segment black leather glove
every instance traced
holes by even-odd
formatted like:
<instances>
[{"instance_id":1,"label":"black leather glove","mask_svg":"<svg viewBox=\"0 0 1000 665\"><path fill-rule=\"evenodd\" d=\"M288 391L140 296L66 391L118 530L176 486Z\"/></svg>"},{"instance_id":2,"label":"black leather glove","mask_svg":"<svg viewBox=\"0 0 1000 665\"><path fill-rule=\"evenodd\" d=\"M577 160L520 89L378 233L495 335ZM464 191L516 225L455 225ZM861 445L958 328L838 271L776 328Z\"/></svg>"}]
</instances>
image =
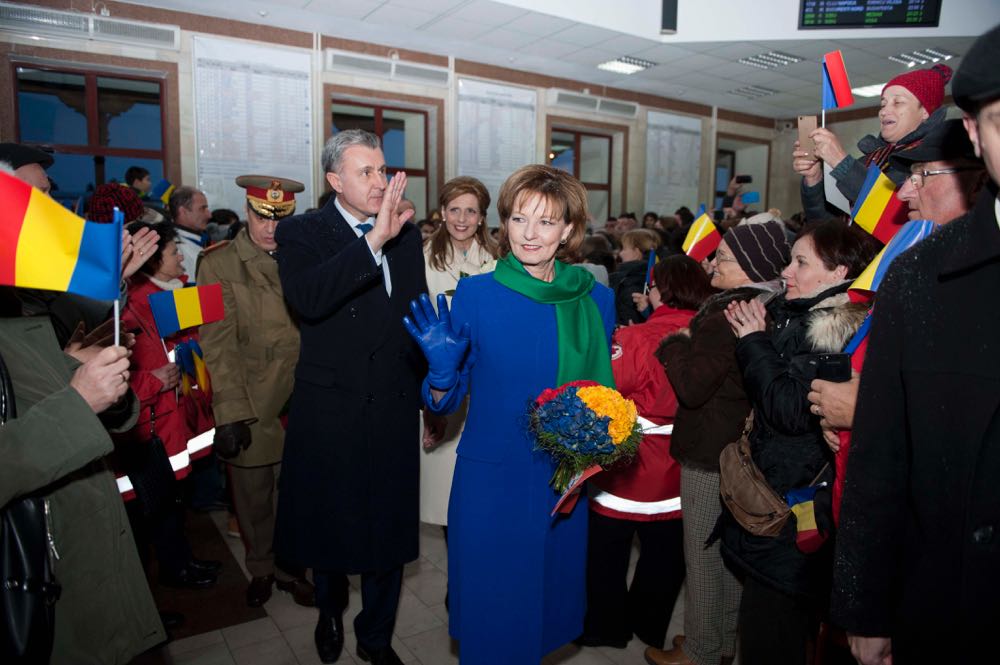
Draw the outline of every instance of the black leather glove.
<instances>
[{"instance_id":1,"label":"black leather glove","mask_svg":"<svg viewBox=\"0 0 1000 665\"><path fill-rule=\"evenodd\" d=\"M229 459L237 456L243 450L247 450L252 442L251 431L249 426L244 420L217 426L213 442L216 454L223 459Z\"/></svg>"}]
</instances>

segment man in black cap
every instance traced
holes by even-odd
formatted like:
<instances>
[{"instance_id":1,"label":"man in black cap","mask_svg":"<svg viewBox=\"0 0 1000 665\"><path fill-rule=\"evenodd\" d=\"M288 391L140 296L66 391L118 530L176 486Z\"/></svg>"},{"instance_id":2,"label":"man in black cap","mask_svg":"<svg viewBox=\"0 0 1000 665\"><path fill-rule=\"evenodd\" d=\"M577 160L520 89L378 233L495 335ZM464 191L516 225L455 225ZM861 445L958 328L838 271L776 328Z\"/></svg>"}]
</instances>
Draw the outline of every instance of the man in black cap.
<instances>
[{"instance_id":1,"label":"man in black cap","mask_svg":"<svg viewBox=\"0 0 1000 665\"><path fill-rule=\"evenodd\" d=\"M981 36L966 55L953 83L953 97L964 112L970 138L991 176L970 213L951 222L894 261L880 287L859 394L841 510L831 601L831 619L848 631L852 651L862 665L946 662L964 663L985 662L995 650L994 625L1000 610L1000 439L1000 310L994 305L1000 278L1000 203L997 198L1000 147L1000 27Z\"/></svg>"},{"instance_id":2,"label":"man in black cap","mask_svg":"<svg viewBox=\"0 0 1000 665\"><path fill-rule=\"evenodd\" d=\"M925 219L944 224L963 216L971 209L988 177L982 160L977 157L961 120L953 119L945 122L929 134L920 145L910 150L902 151L893 158L902 170L911 172L896 195L899 199L907 203L910 209L909 216L910 220Z\"/></svg>"},{"instance_id":3,"label":"man in black cap","mask_svg":"<svg viewBox=\"0 0 1000 665\"><path fill-rule=\"evenodd\" d=\"M9 163L13 170L16 177L45 193L49 193L51 185L46 171L55 161L51 154L33 147L16 143L0 143L0 161Z\"/></svg>"}]
</instances>

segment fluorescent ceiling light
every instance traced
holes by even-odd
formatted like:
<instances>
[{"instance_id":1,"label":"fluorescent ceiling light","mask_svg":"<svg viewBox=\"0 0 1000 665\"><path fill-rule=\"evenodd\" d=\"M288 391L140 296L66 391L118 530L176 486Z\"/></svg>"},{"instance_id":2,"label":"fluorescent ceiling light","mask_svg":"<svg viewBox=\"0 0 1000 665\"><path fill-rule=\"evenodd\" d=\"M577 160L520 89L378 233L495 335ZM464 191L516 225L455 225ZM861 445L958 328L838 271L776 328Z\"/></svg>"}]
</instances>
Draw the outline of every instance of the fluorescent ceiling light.
<instances>
[{"instance_id":1,"label":"fluorescent ceiling light","mask_svg":"<svg viewBox=\"0 0 1000 665\"><path fill-rule=\"evenodd\" d=\"M627 56L622 57L596 65L598 68L603 70L621 74L630 75L649 68L655 66L656 63L638 58Z\"/></svg>"},{"instance_id":2,"label":"fluorescent ceiling light","mask_svg":"<svg viewBox=\"0 0 1000 665\"><path fill-rule=\"evenodd\" d=\"M886 83L881 83L872 85L857 87L851 89L852 93L858 96L867 98L872 97L879 97Z\"/></svg>"},{"instance_id":3,"label":"fluorescent ceiling light","mask_svg":"<svg viewBox=\"0 0 1000 665\"><path fill-rule=\"evenodd\" d=\"M935 48L926 48L917 50L888 56L890 61L905 65L912 68L916 65L926 65L930 63L949 60L956 55L946 50Z\"/></svg>"},{"instance_id":4,"label":"fluorescent ceiling light","mask_svg":"<svg viewBox=\"0 0 1000 665\"><path fill-rule=\"evenodd\" d=\"M762 69L772 69L802 61L803 58L777 51L772 51L738 59L739 63Z\"/></svg>"},{"instance_id":5,"label":"fluorescent ceiling light","mask_svg":"<svg viewBox=\"0 0 1000 665\"><path fill-rule=\"evenodd\" d=\"M759 86L746 86L744 87L728 91L727 94L742 97L746 99L753 100L776 94L779 91Z\"/></svg>"}]
</instances>

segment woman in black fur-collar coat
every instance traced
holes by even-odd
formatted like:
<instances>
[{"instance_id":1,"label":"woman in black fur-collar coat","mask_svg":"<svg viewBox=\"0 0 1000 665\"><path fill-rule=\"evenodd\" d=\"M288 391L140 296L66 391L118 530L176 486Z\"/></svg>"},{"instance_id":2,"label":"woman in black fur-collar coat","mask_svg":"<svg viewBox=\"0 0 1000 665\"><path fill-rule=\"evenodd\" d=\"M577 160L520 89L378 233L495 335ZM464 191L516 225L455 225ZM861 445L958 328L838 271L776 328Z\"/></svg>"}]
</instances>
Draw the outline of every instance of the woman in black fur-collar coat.
<instances>
[{"instance_id":1,"label":"woman in black fur-collar coat","mask_svg":"<svg viewBox=\"0 0 1000 665\"><path fill-rule=\"evenodd\" d=\"M756 301L731 303L726 316L739 338L736 351L755 416L750 438L751 455L772 488L782 497L792 489L808 486L822 472L832 481L832 459L806 397L812 377L804 357L813 353L840 352L865 318L865 307L851 304L846 293L850 280L858 276L876 253L871 238L859 230L835 221L809 227L793 246L791 264L782 272L787 291L765 307ZM806 645L825 606L831 571L831 546L827 543L814 553L806 554L796 546L796 519L789 519L778 537L753 536L742 528L728 513L723 513L722 550L727 563L744 575L744 592L740 608L741 661L746 665L765 663L772 665L806 663Z\"/></svg>"}]
</instances>

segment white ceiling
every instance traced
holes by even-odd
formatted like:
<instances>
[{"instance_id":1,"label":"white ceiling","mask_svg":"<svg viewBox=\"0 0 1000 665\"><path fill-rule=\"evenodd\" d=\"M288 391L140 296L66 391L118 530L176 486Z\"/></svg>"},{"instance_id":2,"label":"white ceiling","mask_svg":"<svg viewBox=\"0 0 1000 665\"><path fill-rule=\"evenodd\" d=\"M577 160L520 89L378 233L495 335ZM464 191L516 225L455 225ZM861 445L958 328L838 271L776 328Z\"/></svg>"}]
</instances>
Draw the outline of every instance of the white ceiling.
<instances>
[{"instance_id":1,"label":"white ceiling","mask_svg":"<svg viewBox=\"0 0 1000 665\"><path fill-rule=\"evenodd\" d=\"M279 0L230 2L222 0L128 0L140 4L306 31L431 53L580 81L598 95L602 85L776 118L819 112L821 58L826 51L842 50L852 86L879 84L907 69L885 56L931 47L962 56L977 36L1000 21L1000 2L977 0L943 0L943 12L964 2L990 10L969 24L969 15L962 11L963 24L942 14L941 25L948 28L870 32L874 37L859 37L863 30L803 32L794 29L768 30L745 21L726 29L726 41L684 41L684 32L664 38L658 34L659 0L601 0L607 4L619 3L634 15L637 5L648 15L655 8L656 25L624 32L569 18L575 3L562 2L548 14L526 8L521 0ZM738 58L774 50L805 58L803 62L767 71L739 63ZM657 63L652 68L628 77L595 69L598 63L626 55L634 56ZM749 84L775 90L777 94L750 101L728 93ZM780 0L782 12L797 11L797 0ZM799 39L753 39L761 33L794 36ZM879 99L858 98L854 107L875 106ZM962 62L959 56L946 63L955 68ZM744 9L756 3L734 0ZM717 0L700 0L707 4L725 5Z\"/></svg>"}]
</instances>

